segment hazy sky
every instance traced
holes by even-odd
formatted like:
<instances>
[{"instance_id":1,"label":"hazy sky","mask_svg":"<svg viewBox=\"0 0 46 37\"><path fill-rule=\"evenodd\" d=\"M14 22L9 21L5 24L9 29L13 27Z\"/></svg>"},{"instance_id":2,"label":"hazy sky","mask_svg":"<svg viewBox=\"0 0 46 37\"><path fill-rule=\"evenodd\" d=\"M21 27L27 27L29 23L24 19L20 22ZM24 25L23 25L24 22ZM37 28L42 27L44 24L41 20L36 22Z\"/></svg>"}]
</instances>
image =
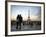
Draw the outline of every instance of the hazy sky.
<instances>
[{"instance_id":1,"label":"hazy sky","mask_svg":"<svg viewBox=\"0 0 46 37\"><path fill-rule=\"evenodd\" d=\"M26 20L28 16L28 10L30 10L30 17L35 20L35 19L39 18L38 19L40 19L39 16L40 18L41 12L41 7L39 6L23 6L19 5L21 6L17 5L11 5L11 15L13 16L10 16L14 19L16 19L16 16L19 14L21 14L24 20ZM34 18L35 17L37 18Z\"/></svg>"}]
</instances>

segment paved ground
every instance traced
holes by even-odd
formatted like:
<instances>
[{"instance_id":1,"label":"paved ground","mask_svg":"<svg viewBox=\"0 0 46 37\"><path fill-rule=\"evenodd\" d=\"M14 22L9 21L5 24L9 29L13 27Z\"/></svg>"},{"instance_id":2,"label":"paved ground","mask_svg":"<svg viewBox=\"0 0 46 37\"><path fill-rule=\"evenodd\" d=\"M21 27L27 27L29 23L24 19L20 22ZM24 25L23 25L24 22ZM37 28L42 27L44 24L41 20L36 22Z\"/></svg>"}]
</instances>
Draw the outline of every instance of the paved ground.
<instances>
[{"instance_id":1,"label":"paved ground","mask_svg":"<svg viewBox=\"0 0 46 37\"><path fill-rule=\"evenodd\" d=\"M40 30L41 28L41 26L40 25L36 25L34 24L33 26L29 25L23 25L25 26L21 25L21 30L16 29L16 25L12 25L11 27L11 31L27 31L31 30L29 31L34 30Z\"/></svg>"}]
</instances>

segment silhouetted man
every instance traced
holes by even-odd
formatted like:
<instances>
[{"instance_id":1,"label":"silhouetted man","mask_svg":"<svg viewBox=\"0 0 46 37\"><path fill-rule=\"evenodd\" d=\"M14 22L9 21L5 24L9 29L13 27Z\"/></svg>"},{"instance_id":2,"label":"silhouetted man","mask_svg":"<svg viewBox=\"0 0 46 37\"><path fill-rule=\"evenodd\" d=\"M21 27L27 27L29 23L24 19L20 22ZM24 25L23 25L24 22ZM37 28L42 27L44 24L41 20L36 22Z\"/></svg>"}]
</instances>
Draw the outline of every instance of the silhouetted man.
<instances>
[{"instance_id":1,"label":"silhouetted man","mask_svg":"<svg viewBox=\"0 0 46 37\"><path fill-rule=\"evenodd\" d=\"M19 29L21 29L22 17L23 16L19 15L17 17L17 24L16 28L17 30L19 25Z\"/></svg>"}]
</instances>

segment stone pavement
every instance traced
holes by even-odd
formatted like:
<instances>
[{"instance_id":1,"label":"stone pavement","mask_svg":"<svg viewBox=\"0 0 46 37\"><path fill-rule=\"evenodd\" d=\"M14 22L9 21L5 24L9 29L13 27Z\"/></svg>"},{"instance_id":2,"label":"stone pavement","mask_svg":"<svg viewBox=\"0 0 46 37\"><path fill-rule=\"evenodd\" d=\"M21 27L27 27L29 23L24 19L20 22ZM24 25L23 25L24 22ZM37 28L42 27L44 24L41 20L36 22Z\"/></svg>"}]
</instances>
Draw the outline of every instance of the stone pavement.
<instances>
[{"instance_id":1,"label":"stone pavement","mask_svg":"<svg viewBox=\"0 0 46 37\"><path fill-rule=\"evenodd\" d=\"M11 27L11 31L27 31L36 30L40 30L41 28L41 26L39 25L34 25L36 24L32 25L25 25L21 24L21 30L18 30L16 29L16 25L12 25Z\"/></svg>"}]
</instances>

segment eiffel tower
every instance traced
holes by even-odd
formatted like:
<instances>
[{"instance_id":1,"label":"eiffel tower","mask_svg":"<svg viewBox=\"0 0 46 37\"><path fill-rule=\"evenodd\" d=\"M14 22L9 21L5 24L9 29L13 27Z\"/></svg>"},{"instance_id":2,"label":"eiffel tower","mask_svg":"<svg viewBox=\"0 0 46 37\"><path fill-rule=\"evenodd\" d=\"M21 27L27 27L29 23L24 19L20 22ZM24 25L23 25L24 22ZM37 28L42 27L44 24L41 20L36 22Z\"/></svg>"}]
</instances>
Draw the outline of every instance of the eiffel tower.
<instances>
[{"instance_id":1,"label":"eiffel tower","mask_svg":"<svg viewBox=\"0 0 46 37\"><path fill-rule=\"evenodd\" d=\"M30 17L30 8L28 11L28 21L27 19L28 23L29 24L31 20Z\"/></svg>"},{"instance_id":2,"label":"eiffel tower","mask_svg":"<svg viewBox=\"0 0 46 37\"><path fill-rule=\"evenodd\" d=\"M30 10L28 10L28 19L30 19Z\"/></svg>"}]
</instances>

